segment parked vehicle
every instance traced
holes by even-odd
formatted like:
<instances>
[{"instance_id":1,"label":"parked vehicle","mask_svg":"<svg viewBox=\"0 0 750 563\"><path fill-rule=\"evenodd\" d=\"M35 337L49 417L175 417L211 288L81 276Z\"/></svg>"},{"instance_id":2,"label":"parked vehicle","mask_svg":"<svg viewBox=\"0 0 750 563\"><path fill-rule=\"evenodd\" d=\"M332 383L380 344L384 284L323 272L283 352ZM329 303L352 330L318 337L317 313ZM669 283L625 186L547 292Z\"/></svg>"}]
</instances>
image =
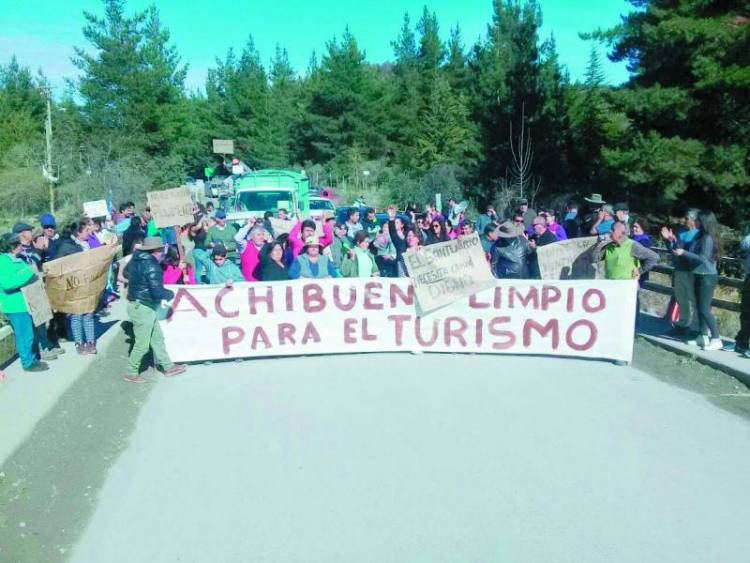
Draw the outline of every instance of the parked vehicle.
<instances>
[{"instance_id":1,"label":"parked vehicle","mask_svg":"<svg viewBox=\"0 0 750 563\"><path fill-rule=\"evenodd\" d=\"M335 216L336 218L336 223L344 223L347 221L349 209L356 208L360 213L360 220L364 219L368 208L359 206L354 206L352 207L342 207L336 208ZM376 218L379 224L387 223L388 219L388 216L387 212L376 212ZM400 218L403 222L407 224L411 222L411 217L407 214L399 211L396 216Z\"/></svg>"},{"instance_id":2,"label":"parked vehicle","mask_svg":"<svg viewBox=\"0 0 750 563\"><path fill-rule=\"evenodd\" d=\"M327 215L330 216L335 216L335 207L333 201L322 197L310 197L309 214L311 218L318 220Z\"/></svg>"},{"instance_id":3,"label":"parked vehicle","mask_svg":"<svg viewBox=\"0 0 750 563\"><path fill-rule=\"evenodd\" d=\"M247 173L232 179L233 194L228 198L226 205L227 216L230 221L242 222L251 216L260 217L267 211L276 212L281 208L285 208L292 215L299 211L304 215L310 210L310 199L309 182L304 170L300 173L286 170L267 169Z\"/></svg>"}]
</instances>

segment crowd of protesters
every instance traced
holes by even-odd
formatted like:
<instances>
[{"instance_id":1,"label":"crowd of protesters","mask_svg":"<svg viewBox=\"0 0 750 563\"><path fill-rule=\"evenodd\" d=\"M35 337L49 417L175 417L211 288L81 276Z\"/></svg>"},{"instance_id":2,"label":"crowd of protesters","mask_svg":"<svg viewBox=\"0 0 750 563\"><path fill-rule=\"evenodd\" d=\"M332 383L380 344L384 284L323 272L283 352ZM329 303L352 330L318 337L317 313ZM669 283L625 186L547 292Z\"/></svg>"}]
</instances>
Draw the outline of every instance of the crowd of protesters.
<instances>
[{"instance_id":1,"label":"crowd of protesters","mask_svg":"<svg viewBox=\"0 0 750 563\"><path fill-rule=\"evenodd\" d=\"M594 249L607 279L636 279L642 282L658 261L646 218L632 216L627 203L609 204L597 193L585 199L585 208L572 201L560 212L550 207L534 210L525 199L518 199L499 212L487 205L472 221L466 214L466 206L451 198L443 211L430 204L423 210L412 207L400 212L392 205L379 215L374 209L349 208L343 223L330 216L319 221L290 216L285 209L236 224L228 221L225 209L195 203L192 223L158 230L148 207L137 213L134 202L123 203L109 218L83 218L59 230L52 214L41 215L39 228L21 222L0 238L0 307L14 329L18 352L25 371L48 370L47 362L64 353L59 341L71 338L79 355L97 354L94 316L105 315L110 302L119 297L117 281L125 288L129 315L134 327L135 342L125 379L138 384L145 381L140 374L142 357L152 348L155 362L165 375L174 375L186 369L169 361L158 321L159 304L174 294L163 285L223 284L230 287L236 282L281 281L302 278L334 278L407 277L405 253L477 233L494 277L505 279L534 279L540 277L537 249L559 241L592 236L600 238ZM710 305L718 280L717 263L722 249L716 218L710 211L689 210L679 228L664 227L660 233L673 257L675 298L682 314L671 334L711 351L723 347ZM43 263L104 245L120 246L119 258L113 266L112 277L97 309L80 314L56 314L47 325L35 328L19 289L41 277ZM735 350L750 356L750 306L743 306L742 327ZM750 302L750 282L746 282L742 302ZM750 235L742 244L750 250Z\"/></svg>"}]
</instances>

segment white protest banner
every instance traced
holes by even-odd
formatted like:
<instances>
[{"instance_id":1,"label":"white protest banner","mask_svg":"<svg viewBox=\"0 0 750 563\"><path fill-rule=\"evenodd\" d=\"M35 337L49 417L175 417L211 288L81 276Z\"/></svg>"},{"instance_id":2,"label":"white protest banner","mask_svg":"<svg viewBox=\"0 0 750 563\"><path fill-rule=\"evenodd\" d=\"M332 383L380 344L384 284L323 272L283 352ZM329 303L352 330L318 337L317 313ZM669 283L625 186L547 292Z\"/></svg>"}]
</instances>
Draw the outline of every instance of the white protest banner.
<instances>
[{"instance_id":1,"label":"white protest banner","mask_svg":"<svg viewBox=\"0 0 750 563\"><path fill-rule=\"evenodd\" d=\"M109 216L109 211L106 200L100 200L85 202L83 204L84 215L89 218L104 217Z\"/></svg>"},{"instance_id":2,"label":"white protest banner","mask_svg":"<svg viewBox=\"0 0 750 563\"><path fill-rule=\"evenodd\" d=\"M456 353L523 354L566 356L632 361L637 283L633 281L585 280L547 283L535 280L497 280L495 287L454 303L427 317L417 316L413 286L406 279L337 279L235 284L231 289L223 286L169 286L176 293L165 320L160 321L170 356L174 361L198 361L232 358L348 353L412 351Z\"/></svg>"},{"instance_id":3,"label":"white protest banner","mask_svg":"<svg viewBox=\"0 0 750 563\"><path fill-rule=\"evenodd\" d=\"M157 228L161 228L188 224L194 221L192 210L193 203L190 194L189 187L183 186L177 188L147 193L148 204L155 221Z\"/></svg>"},{"instance_id":4,"label":"white protest banner","mask_svg":"<svg viewBox=\"0 0 750 563\"><path fill-rule=\"evenodd\" d=\"M602 267L594 260L594 249L598 241L598 237L587 237L566 240L544 246L537 249L537 254L541 278L545 280L572 279L604 279Z\"/></svg>"},{"instance_id":5,"label":"white protest banner","mask_svg":"<svg viewBox=\"0 0 750 563\"><path fill-rule=\"evenodd\" d=\"M21 289L28 311L32 317L34 326L40 326L47 322L53 318L53 314L45 288L44 282L40 279L22 288Z\"/></svg>"},{"instance_id":6,"label":"white protest banner","mask_svg":"<svg viewBox=\"0 0 750 563\"><path fill-rule=\"evenodd\" d=\"M218 154L234 154L234 140L213 139L213 153Z\"/></svg>"},{"instance_id":7,"label":"white protest banner","mask_svg":"<svg viewBox=\"0 0 750 563\"><path fill-rule=\"evenodd\" d=\"M463 297L467 297L495 285L495 281L484 253L477 232L471 235L432 245L416 250L410 250L404 254L406 268L415 288L417 300L422 312L427 312L449 304Z\"/></svg>"}]
</instances>

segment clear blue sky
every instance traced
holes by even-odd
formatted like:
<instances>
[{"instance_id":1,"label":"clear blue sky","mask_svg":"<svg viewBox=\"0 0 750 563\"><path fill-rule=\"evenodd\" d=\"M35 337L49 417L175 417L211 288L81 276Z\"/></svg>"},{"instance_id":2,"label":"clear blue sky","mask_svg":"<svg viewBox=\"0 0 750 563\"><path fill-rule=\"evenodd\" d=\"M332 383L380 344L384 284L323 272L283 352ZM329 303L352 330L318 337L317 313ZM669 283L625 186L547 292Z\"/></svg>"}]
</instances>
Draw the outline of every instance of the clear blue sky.
<instances>
[{"instance_id":1,"label":"clear blue sky","mask_svg":"<svg viewBox=\"0 0 750 563\"><path fill-rule=\"evenodd\" d=\"M313 49L322 52L328 39L341 34L347 23L371 62L392 60L390 43L398 34L404 12L408 11L415 23L426 2L422 0L398 0L387 2L380 0L282 0L261 2L249 0L236 0L224 3L213 0L129 0L127 7L129 14L155 2L184 62L189 63L188 88L202 88L208 68L214 65L215 56L223 57L230 46L240 50L251 33L264 61L270 60L277 43L287 48L292 64L303 73ZM56 87L62 87L64 77L75 77L76 70L70 62L74 46L87 47L81 32L84 21L82 10L103 13L100 0L0 0L0 64L6 64L13 53L26 66L42 69ZM543 35L554 32L561 60L575 80L582 77L592 46L578 38L578 32L614 26L631 7L627 0L541 0L544 20ZM492 0L434 0L426 4L438 15L442 33L446 39L451 26L459 22L467 48L486 33L487 25L491 20ZM611 63L602 55L608 82L618 85L628 77L624 65Z\"/></svg>"}]
</instances>

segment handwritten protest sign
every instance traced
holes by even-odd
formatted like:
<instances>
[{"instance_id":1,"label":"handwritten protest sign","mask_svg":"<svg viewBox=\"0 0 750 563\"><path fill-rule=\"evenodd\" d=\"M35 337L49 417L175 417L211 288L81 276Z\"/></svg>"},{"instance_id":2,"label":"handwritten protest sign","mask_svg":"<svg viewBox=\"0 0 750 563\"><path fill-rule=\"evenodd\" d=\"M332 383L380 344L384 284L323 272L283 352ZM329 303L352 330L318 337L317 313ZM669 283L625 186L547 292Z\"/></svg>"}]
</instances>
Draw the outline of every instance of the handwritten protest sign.
<instances>
[{"instance_id":1,"label":"handwritten protest sign","mask_svg":"<svg viewBox=\"0 0 750 563\"><path fill-rule=\"evenodd\" d=\"M53 315L43 281L40 279L20 289L22 293L27 306L28 312L31 314L34 326L40 326L52 319Z\"/></svg>"},{"instance_id":2,"label":"handwritten protest sign","mask_svg":"<svg viewBox=\"0 0 750 563\"><path fill-rule=\"evenodd\" d=\"M462 298L427 317L420 317L415 306L415 289L407 279L348 279L347 278L282 282L238 283L229 289L222 285L169 286L176 294L165 320L160 321L170 357L176 361L199 361L231 358L372 352L418 351L428 352L554 355L632 361L634 330L622 330L625 319L635 320L636 281L578 280L547 282L532 280L496 280L491 288L468 298Z\"/></svg>"},{"instance_id":3,"label":"handwritten protest sign","mask_svg":"<svg viewBox=\"0 0 750 563\"><path fill-rule=\"evenodd\" d=\"M90 218L103 217L107 216L109 212L106 201L107 200L101 200L84 202L83 206L84 214L85 216Z\"/></svg>"},{"instance_id":4,"label":"handwritten protest sign","mask_svg":"<svg viewBox=\"0 0 750 563\"><path fill-rule=\"evenodd\" d=\"M54 311L72 314L84 314L95 310L100 296L106 285L109 269L117 250L109 246L103 246L95 249L73 254L45 263L43 267L46 275L47 293L51 307Z\"/></svg>"},{"instance_id":5,"label":"handwritten protest sign","mask_svg":"<svg viewBox=\"0 0 750 563\"><path fill-rule=\"evenodd\" d=\"M218 154L234 154L234 140L217 139L213 139L212 146L213 144L213 153Z\"/></svg>"},{"instance_id":6,"label":"handwritten protest sign","mask_svg":"<svg viewBox=\"0 0 750 563\"><path fill-rule=\"evenodd\" d=\"M407 271L415 288L418 303L423 312L428 312L451 303L457 300L494 286L495 281L483 251L479 237L475 232L472 236L459 237L458 239L428 246L418 250L410 250L404 254Z\"/></svg>"},{"instance_id":7,"label":"handwritten protest sign","mask_svg":"<svg viewBox=\"0 0 750 563\"><path fill-rule=\"evenodd\" d=\"M161 228L190 223L194 221L192 210L193 203L190 194L189 187L183 186L182 187L160 191L150 192L147 193L148 204L155 221L157 228Z\"/></svg>"},{"instance_id":8,"label":"handwritten protest sign","mask_svg":"<svg viewBox=\"0 0 750 563\"><path fill-rule=\"evenodd\" d=\"M273 230L274 237L277 237L282 234L288 234L296 223L296 221L284 220L276 218L270 218L271 225Z\"/></svg>"},{"instance_id":9,"label":"handwritten protest sign","mask_svg":"<svg viewBox=\"0 0 750 563\"><path fill-rule=\"evenodd\" d=\"M587 237L562 241L544 246L537 249L539 267L542 279L547 280L570 279L603 279L604 275L600 265L594 260L594 249L598 241L598 237Z\"/></svg>"}]
</instances>

